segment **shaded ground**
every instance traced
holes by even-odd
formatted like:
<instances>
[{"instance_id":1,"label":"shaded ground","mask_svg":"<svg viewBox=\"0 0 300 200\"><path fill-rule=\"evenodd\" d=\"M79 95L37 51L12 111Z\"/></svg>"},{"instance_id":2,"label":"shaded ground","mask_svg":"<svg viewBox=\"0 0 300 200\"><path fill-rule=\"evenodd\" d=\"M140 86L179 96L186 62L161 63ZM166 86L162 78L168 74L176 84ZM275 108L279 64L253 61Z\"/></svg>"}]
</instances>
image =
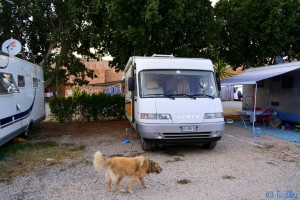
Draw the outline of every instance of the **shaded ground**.
<instances>
[{"instance_id":1,"label":"shaded ground","mask_svg":"<svg viewBox=\"0 0 300 200\"><path fill-rule=\"evenodd\" d=\"M1 170L0 175L0 182L9 182L14 177L18 175L26 174L35 170L49 166L56 165L76 157L81 159L86 150L88 143L87 138L93 137L96 139L102 136L109 143L115 142L122 143L124 139L135 137L137 136L131 132L126 132L126 129L130 127L129 121L125 120L119 121L89 122L82 122L62 123L47 121L42 122L34 126L30 136L28 139L20 143L16 143L16 139L2 146L0 150L0 166ZM84 158L81 162L87 162Z\"/></svg>"},{"instance_id":2,"label":"shaded ground","mask_svg":"<svg viewBox=\"0 0 300 200\"><path fill-rule=\"evenodd\" d=\"M78 137L84 137L95 134L107 134L124 131L124 134L126 134L126 128L130 128L130 123L126 120L121 120L119 121L112 121L90 122L77 122L65 123L61 123L46 121L39 124L34 127L33 134L32 134L34 138L40 138L57 137L63 135L70 135ZM43 130L48 130L46 131L41 131Z\"/></svg>"}]
</instances>

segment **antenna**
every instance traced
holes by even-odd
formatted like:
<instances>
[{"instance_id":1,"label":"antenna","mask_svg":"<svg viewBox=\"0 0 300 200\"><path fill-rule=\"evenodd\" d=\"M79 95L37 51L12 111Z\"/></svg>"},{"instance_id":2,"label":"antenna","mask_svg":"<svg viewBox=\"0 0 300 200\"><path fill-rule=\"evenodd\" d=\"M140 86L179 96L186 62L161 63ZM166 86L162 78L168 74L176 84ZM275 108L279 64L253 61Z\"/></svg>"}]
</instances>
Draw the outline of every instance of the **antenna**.
<instances>
[{"instance_id":1,"label":"antenna","mask_svg":"<svg viewBox=\"0 0 300 200\"><path fill-rule=\"evenodd\" d=\"M175 56L173 54L169 55L161 54L153 54L152 57L168 57L172 58Z\"/></svg>"},{"instance_id":2,"label":"antenna","mask_svg":"<svg viewBox=\"0 0 300 200\"><path fill-rule=\"evenodd\" d=\"M5 41L2 45L2 51L9 54L10 56L14 56L18 54L21 50L22 47L20 42L17 40L13 39L9 39Z\"/></svg>"}]
</instances>

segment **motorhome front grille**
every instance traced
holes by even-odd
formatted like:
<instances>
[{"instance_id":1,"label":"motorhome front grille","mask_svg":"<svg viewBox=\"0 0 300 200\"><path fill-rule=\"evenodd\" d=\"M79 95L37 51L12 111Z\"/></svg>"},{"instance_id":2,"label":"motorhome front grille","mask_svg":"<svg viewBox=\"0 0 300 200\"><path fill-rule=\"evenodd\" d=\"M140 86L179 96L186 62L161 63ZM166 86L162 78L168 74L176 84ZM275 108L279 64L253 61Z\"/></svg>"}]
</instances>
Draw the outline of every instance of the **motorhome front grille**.
<instances>
[{"instance_id":1,"label":"motorhome front grille","mask_svg":"<svg viewBox=\"0 0 300 200\"><path fill-rule=\"evenodd\" d=\"M210 138L211 136L211 132L189 132L185 133L163 133L165 139L174 139L191 138Z\"/></svg>"}]
</instances>

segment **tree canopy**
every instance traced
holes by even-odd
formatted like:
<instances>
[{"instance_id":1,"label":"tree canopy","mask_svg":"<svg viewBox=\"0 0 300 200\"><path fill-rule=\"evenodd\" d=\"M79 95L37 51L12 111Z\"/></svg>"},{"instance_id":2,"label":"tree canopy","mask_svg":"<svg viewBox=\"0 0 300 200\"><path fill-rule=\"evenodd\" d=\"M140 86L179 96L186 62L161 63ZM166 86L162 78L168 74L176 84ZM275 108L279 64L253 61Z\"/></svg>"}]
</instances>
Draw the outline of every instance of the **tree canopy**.
<instances>
[{"instance_id":1,"label":"tree canopy","mask_svg":"<svg viewBox=\"0 0 300 200\"><path fill-rule=\"evenodd\" d=\"M242 0L220 0L215 7L216 22L219 26L219 36L216 40L220 41L214 46L215 50L219 52L220 57L224 58L233 66L237 67L242 66L245 68L252 66L260 66L268 64L274 64L274 59L276 55L287 57L287 60L298 60L300 56L300 2L297 0Z\"/></svg>"},{"instance_id":2,"label":"tree canopy","mask_svg":"<svg viewBox=\"0 0 300 200\"><path fill-rule=\"evenodd\" d=\"M57 88L61 84L78 84L80 85L88 83L85 77L93 77L93 72L85 68L84 64L74 54L75 52L88 57L96 57L90 51L90 39L96 35L88 29L88 23L86 20L87 14L90 9L88 1L76 0L67 1L53 0L18 0L16 1L1 1L0 23L2 25L0 29L2 42L11 37L19 40L24 47L22 50L22 58L38 64L44 67L46 78L51 78L55 80ZM74 77L70 83L69 80L70 76Z\"/></svg>"},{"instance_id":3,"label":"tree canopy","mask_svg":"<svg viewBox=\"0 0 300 200\"><path fill-rule=\"evenodd\" d=\"M227 63L235 67L244 66L244 68L274 63L274 56L280 55L290 60L298 60L300 56L300 2L296 0L221 0L212 8L210 0L192 0L188 1L174 0L134 0L130 1L114 0L101 1L97 0L18 0L12 1L0 0L0 43L12 37L19 40L24 47L20 56L45 68L46 78L51 78L56 81L56 85L63 84L77 85L87 84L86 77L93 77L93 71L87 69L74 54L80 54L84 59L94 58L101 59L101 57L108 53L114 58L110 64L118 70L123 70L130 56L150 56L154 54L171 54L182 57L202 57L211 58L215 64L220 62L217 68L222 72L222 67ZM91 52L92 47L96 52ZM68 81L72 76L72 82Z\"/></svg>"},{"instance_id":4,"label":"tree canopy","mask_svg":"<svg viewBox=\"0 0 300 200\"><path fill-rule=\"evenodd\" d=\"M213 12L213 8L209 0L191 0L189 1L171 0L162 1L156 0L126 1L118 0L112 0L107 3L108 20L107 21L109 27L108 42L107 50L114 58L112 65L118 69L122 70L127 61L130 56L150 56L154 54L172 54L176 56L195 57L207 57L207 47L211 45L214 38L215 28Z\"/></svg>"}]
</instances>

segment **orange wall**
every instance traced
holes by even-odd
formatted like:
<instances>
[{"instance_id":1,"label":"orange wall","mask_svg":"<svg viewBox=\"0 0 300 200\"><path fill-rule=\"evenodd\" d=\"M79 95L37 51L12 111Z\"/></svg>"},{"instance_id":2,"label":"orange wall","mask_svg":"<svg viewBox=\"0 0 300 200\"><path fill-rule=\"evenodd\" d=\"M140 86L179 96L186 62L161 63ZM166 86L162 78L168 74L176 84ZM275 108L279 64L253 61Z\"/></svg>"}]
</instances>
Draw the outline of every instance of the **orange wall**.
<instances>
[{"instance_id":1,"label":"orange wall","mask_svg":"<svg viewBox=\"0 0 300 200\"><path fill-rule=\"evenodd\" d=\"M108 61L103 60L101 61L91 59L88 61L84 61L85 66L89 69L94 71L94 72L98 77L93 79L89 78L87 78L90 84L97 83L102 83L115 81L122 80L123 76L123 71L118 72L115 72L115 69L108 66ZM86 85L78 87L82 90L87 90L90 94L95 93L102 93L106 87L94 87L87 85ZM72 90L76 87L65 86L65 96L68 96L72 94ZM70 79L72 80L72 76Z\"/></svg>"}]
</instances>

